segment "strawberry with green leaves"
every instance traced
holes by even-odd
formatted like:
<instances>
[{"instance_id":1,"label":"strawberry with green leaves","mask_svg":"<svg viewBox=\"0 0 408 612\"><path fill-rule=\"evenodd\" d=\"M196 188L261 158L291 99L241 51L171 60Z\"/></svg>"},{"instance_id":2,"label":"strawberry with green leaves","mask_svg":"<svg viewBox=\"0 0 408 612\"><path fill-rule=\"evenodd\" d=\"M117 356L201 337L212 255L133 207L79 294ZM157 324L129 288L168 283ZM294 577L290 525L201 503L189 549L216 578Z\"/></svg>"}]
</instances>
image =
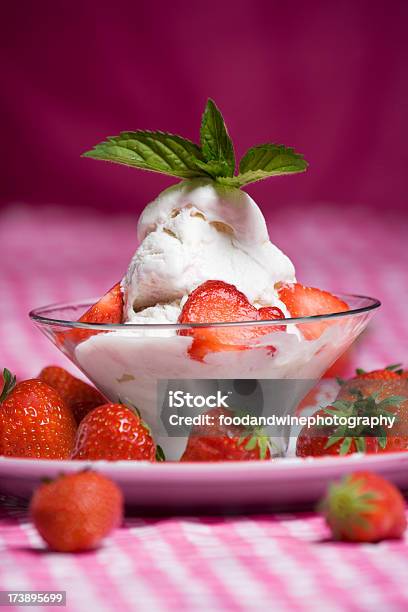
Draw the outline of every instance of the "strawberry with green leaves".
<instances>
[{"instance_id":1,"label":"strawberry with green leaves","mask_svg":"<svg viewBox=\"0 0 408 612\"><path fill-rule=\"evenodd\" d=\"M251 305L246 296L233 285L217 280L208 280L191 292L183 308L178 323L205 323L267 321L283 319L284 315L280 309L275 307L262 307L258 309ZM203 360L207 354L212 352L245 350L254 346L262 337L275 331L285 331L285 326L275 325L256 326L252 325L232 327L202 327L189 330L180 330L179 335L193 336L193 342L189 350L189 354L193 359ZM265 347L270 351L274 351L273 347Z\"/></svg>"},{"instance_id":2,"label":"strawberry with green leaves","mask_svg":"<svg viewBox=\"0 0 408 612\"><path fill-rule=\"evenodd\" d=\"M407 525L404 499L400 492L394 485L378 475L368 472L357 472L347 476L337 483L330 485L328 492L320 504L319 508L332 532L334 539L355 542L377 542L387 539L394 539L401 538L405 531Z\"/></svg>"},{"instance_id":3,"label":"strawberry with green leaves","mask_svg":"<svg viewBox=\"0 0 408 612\"><path fill-rule=\"evenodd\" d=\"M228 424L222 421L222 417L234 417L234 412L223 408L214 408L205 413L208 418L208 424L194 426L189 436L186 448L181 458L181 462L204 462L264 460L271 459L271 443L269 439L261 429L246 430L242 425Z\"/></svg>"},{"instance_id":4,"label":"strawberry with green leaves","mask_svg":"<svg viewBox=\"0 0 408 612\"><path fill-rule=\"evenodd\" d=\"M370 395L362 393L361 388L350 388L348 392L330 406L319 410L315 416L326 417L343 417L350 419L349 424L314 426L310 428L304 426L297 439L296 454L301 457L316 457L328 455L346 455L357 452L376 453L404 451L408 451L408 384L403 380L398 390L402 393L398 396L393 381L383 385L381 392ZM391 428L380 424L373 429L367 421L356 422L356 426L352 426L352 420L364 417L382 417L383 424L387 418Z\"/></svg>"}]
</instances>

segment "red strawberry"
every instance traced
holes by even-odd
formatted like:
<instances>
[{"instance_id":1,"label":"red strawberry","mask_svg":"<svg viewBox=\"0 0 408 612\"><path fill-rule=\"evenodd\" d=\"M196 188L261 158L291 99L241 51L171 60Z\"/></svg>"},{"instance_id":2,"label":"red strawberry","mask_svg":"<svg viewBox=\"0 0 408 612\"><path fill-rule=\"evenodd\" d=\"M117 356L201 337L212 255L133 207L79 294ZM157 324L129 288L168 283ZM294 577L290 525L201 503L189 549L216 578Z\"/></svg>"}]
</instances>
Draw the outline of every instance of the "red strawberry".
<instances>
[{"instance_id":1,"label":"red strawberry","mask_svg":"<svg viewBox=\"0 0 408 612\"><path fill-rule=\"evenodd\" d=\"M320 508L335 539L356 542L377 542L383 540L401 538L406 528L405 502L400 492L394 485L378 475L368 472L357 472L343 478L340 482L331 485L326 496L320 504Z\"/></svg>"},{"instance_id":2,"label":"red strawberry","mask_svg":"<svg viewBox=\"0 0 408 612\"><path fill-rule=\"evenodd\" d=\"M95 548L105 536L121 524L123 516L123 495L115 483L101 474L90 471L83 471L73 474L60 476L56 480L42 484L34 493L30 503L29 509L33 522L39 533L51 549L63 552L72 552L86 550Z\"/></svg>"},{"instance_id":3,"label":"red strawberry","mask_svg":"<svg viewBox=\"0 0 408 612\"><path fill-rule=\"evenodd\" d=\"M13 388L4 388L1 397L2 403L0 409L0 453L7 456L63 459L68 458L72 451L75 436L76 426L74 418L71 411L57 392L41 380L32 379L20 382ZM9 379L10 373L5 369L4 376L5 380Z\"/></svg>"},{"instance_id":4,"label":"red strawberry","mask_svg":"<svg viewBox=\"0 0 408 612\"><path fill-rule=\"evenodd\" d=\"M49 366L44 368L40 373L39 378L57 391L72 411L77 422L78 423L94 408L105 403L106 399L99 391L85 382L75 377L61 367L55 366Z\"/></svg>"},{"instance_id":5,"label":"red strawberry","mask_svg":"<svg viewBox=\"0 0 408 612\"><path fill-rule=\"evenodd\" d=\"M123 316L123 298L120 283L117 283L97 302L92 306L79 318L78 322L84 323L105 324L118 324L122 322ZM68 341L76 344L99 332L95 330L75 329L65 332L58 332L58 340L61 345Z\"/></svg>"},{"instance_id":6,"label":"red strawberry","mask_svg":"<svg viewBox=\"0 0 408 612\"><path fill-rule=\"evenodd\" d=\"M379 370L363 374L361 370L356 371L361 373L354 378L344 381L339 381L341 385L338 394L337 399L342 400L353 400L355 397L355 392L358 391L365 397L371 396L375 393L380 393L383 399L391 395L408 395L408 387L406 378L394 372Z\"/></svg>"},{"instance_id":7,"label":"red strawberry","mask_svg":"<svg viewBox=\"0 0 408 612\"><path fill-rule=\"evenodd\" d=\"M397 417L391 428L378 425L375 430L364 424L353 427L341 426L323 426L303 427L297 439L296 454L302 457L330 455L344 455L356 452L377 453L404 451L408 451L408 385L406 381L395 381L384 382L380 391L376 390L371 396L363 391L364 383L370 385L367 391L371 389L372 381L362 381L358 388L349 388L347 394L342 387L337 401L333 405L318 411L314 416L329 417L335 414L339 417L351 417L378 416Z\"/></svg>"},{"instance_id":8,"label":"red strawberry","mask_svg":"<svg viewBox=\"0 0 408 612\"><path fill-rule=\"evenodd\" d=\"M258 309L251 305L244 294L239 291L235 286L218 280L208 280L198 287L189 295L179 318L179 323L205 323L254 321L284 319L284 315L279 308L271 307L265 307ZM194 359L201 360L210 352L245 350L259 337L277 330L285 330L285 326L273 326L267 325L258 327L249 325L240 327L221 327L197 328L193 330L181 330L179 335L192 335L194 339L189 352Z\"/></svg>"},{"instance_id":9,"label":"red strawberry","mask_svg":"<svg viewBox=\"0 0 408 612\"><path fill-rule=\"evenodd\" d=\"M111 403L99 406L89 413L80 423L77 434L72 459L85 460L97 460L101 459L110 461L123 460L136 460L155 461L157 449L148 427L134 410L122 404L115 404Z\"/></svg>"},{"instance_id":10,"label":"red strawberry","mask_svg":"<svg viewBox=\"0 0 408 612\"><path fill-rule=\"evenodd\" d=\"M356 375L355 379L366 379L385 380L396 379L400 378L407 379L408 377L408 372L402 368L402 364L398 363L384 367L386 368L379 369L372 371L367 372L359 367L356 371Z\"/></svg>"},{"instance_id":11,"label":"red strawberry","mask_svg":"<svg viewBox=\"0 0 408 612\"><path fill-rule=\"evenodd\" d=\"M399 379L402 374L402 370L398 370L401 364L394 364L396 365L391 365L384 368L371 371L367 372L359 367L356 371L356 375L354 379L367 380L378 380L382 381L384 380Z\"/></svg>"},{"instance_id":12,"label":"red strawberry","mask_svg":"<svg viewBox=\"0 0 408 612\"><path fill-rule=\"evenodd\" d=\"M349 310L348 305L337 297L328 292L316 288L306 287L298 283L292 284L283 284L278 287L278 294L280 299L285 305L293 318L336 313L343 312ZM305 338L311 340L319 337L331 323L327 321L317 321L313 323L306 323L298 324Z\"/></svg>"},{"instance_id":13,"label":"red strawberry","mask_svg":"<svg viewBox=\"0 0 408 612\"><path fill-rule=\"evenodd\" d=\"M314 426L309 428L304 425L298 436L296 443L296 455L300 457L318 457L330 455L345 455L360 452L357 444L361 444L360 439L353 437L354 431L350 435L337 438L335 427L323 427ZM368 453L376 451L377 446L375 438L371 437L364 437L364 451ZM324 417L329 416L325 409L320 409L314 416ZM334 410L333 406L328 408Z\"/></svg>"},{"instance_id":14,"label":"red strawberry","mask_svg":"<svg viewBox=\"0 0 408 612\"><path fill-rule=\"evenodd\" d=\"M221 421L223 417L229 418L235 416L232 411L221 408L215 408L206 413L208 424L194 427L191 432L181 461L185 462L220 461L242 461L271 459L269 440L260 429L248 432L242 425L226 424Z\"/></svg>"}]
</instances>

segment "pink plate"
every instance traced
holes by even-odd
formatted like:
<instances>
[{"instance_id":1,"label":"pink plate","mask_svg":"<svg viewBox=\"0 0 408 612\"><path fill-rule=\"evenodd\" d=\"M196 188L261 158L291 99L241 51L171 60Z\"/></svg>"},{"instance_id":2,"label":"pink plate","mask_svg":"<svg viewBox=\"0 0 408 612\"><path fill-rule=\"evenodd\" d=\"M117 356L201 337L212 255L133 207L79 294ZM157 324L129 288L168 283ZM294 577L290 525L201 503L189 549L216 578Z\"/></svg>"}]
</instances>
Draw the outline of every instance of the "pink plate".
<instances>
[{"instance_id":1,"label":"pink plate","mask_svg":"<svg viewBox=\"0 0 408 612\"><path fill-rule=\"evenodd\" d=\"M403 490L408 490L408 453L392 453L381 455L353 455L341 458L329 457L314 459L285 458L266 462L243 462L190 464L186 463L169 463L154 464L127 461L109 462L102 461L91 462L0 458L0 493L24 497L29 497L42 478L76 471L89 466L112 478L123 490L127 504L143 511L165 512L177 510L187 512L192 510L217 511L226 509L236 511L268 509L280 510L311 506L322 495L330 481L352 471L370 470L382 475L396 484Z\"/></svg>"}]
</instances>

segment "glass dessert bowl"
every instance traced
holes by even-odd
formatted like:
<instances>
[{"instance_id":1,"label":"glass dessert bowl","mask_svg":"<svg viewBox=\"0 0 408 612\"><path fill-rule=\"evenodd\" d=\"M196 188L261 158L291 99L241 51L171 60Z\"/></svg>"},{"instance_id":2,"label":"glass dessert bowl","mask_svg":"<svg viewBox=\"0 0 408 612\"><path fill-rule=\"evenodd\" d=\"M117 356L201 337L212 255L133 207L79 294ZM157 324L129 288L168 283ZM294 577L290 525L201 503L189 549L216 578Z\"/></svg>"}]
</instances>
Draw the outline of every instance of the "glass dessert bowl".
<instances>
[{"instance_id":1,"label":"glass dessert bowl","mask_svg":"<svg viewBox=\"0 0 408 612\"><path fill-rule=\"evenodd\" d=\"M364 330L381 302L373 298L354 295L340 295L349 307L348 311L298 318L227 323L197 324L96 324L79 322L78 318L96 301L91 300L41 307L30 312L30 316L36 325L97 387L110 401L128 403L136 407L150 427L155 438L162 447L168 460L178 460L184 451L189 431L181 417L203 413L211 404L210 398L214 397L235 410L249 410L258 414L293 415L297 405L320 378ZM194 346L210 334L227 341L220 350L210 350L204 354L195 352ZM286 427L279 427L267 432L275 442L276 454L281 455L286 452L289 433ZM316 324L320 333L319 337L307 338L316 335ZM177 390L176 401L169 400ZM189 393L192 402L184 402Z\"/></svg>"}]
</instances>

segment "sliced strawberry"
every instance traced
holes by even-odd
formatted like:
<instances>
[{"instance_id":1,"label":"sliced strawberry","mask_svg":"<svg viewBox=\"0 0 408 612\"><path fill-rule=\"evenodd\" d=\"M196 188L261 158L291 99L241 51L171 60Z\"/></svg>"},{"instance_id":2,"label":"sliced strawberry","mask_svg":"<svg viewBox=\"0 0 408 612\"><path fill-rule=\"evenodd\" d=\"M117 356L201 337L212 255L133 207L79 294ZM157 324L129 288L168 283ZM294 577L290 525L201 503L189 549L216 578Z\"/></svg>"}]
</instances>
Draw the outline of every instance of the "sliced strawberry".
<instances>
[{"instance_id":1,"label":"sliced strawberry","mask_svg":"<svg viewBox=\"0 0 408 612\"><path fill-rule=\"evenodd\" d=\"M78 322L85 323L108 324L118 324L122 322L123 316L123 298L120 283L117 283L97 302L93 305L79 318ZM76 344L99 332L93 330L79 329L73 329L67 332L62 332L58 333L58 341L62 344L68 341Z\"/></svg>"},{"instance_id":2,"label":"sliced strawberry","mask_svg":"<svg viewBox=\"0 0 408 612\"><path fill-rule=\"evenodd\" d=\"M292 318L319 315L323 315L342 312L349 310L348 305L337 297L330 293L316 288L306 287L298 283L281 285L278 289L278 293L280 300L285 304ZM327 321L317 321L313 323L304 323L299 326L305 338L310 340L318 338L331 323Z\"/></svg>"},{"instance_id":3,"label":"sliced strawberry","mask_svg":"<svg viewBox=\"0 0 408 612\"><path fill-rule=\"evenodd\" d=\"M184 306L179 319L179 323L209 323L254 321L284 319L284 315L279 308L271 307L265 307L258 309L251 305L246 296L233 285L217 280L210 280L205 282L192 292ZM195 338L189 352L193 359L202 360L208 352L245 350L251 347L246 343L252 341L258 337L279 330L285 330L285 326L266 326L256 327L252 325L238 327L220 327L200 328L192 330L181 330L179 335L190 335Z\"/></svg>"},{"instance_id":4,"label":"sliced strawberry","mask_svg":"<svg viewBox=\"0 0 408 612\"><path fill-rule=\"evenodd\" d=\"M86 323L94 323L113 324L122 322L123 310L123 298L120 283L117 283L97 302L92 306L80 317L79 322Z\"/></svg>"}]
</instances>

